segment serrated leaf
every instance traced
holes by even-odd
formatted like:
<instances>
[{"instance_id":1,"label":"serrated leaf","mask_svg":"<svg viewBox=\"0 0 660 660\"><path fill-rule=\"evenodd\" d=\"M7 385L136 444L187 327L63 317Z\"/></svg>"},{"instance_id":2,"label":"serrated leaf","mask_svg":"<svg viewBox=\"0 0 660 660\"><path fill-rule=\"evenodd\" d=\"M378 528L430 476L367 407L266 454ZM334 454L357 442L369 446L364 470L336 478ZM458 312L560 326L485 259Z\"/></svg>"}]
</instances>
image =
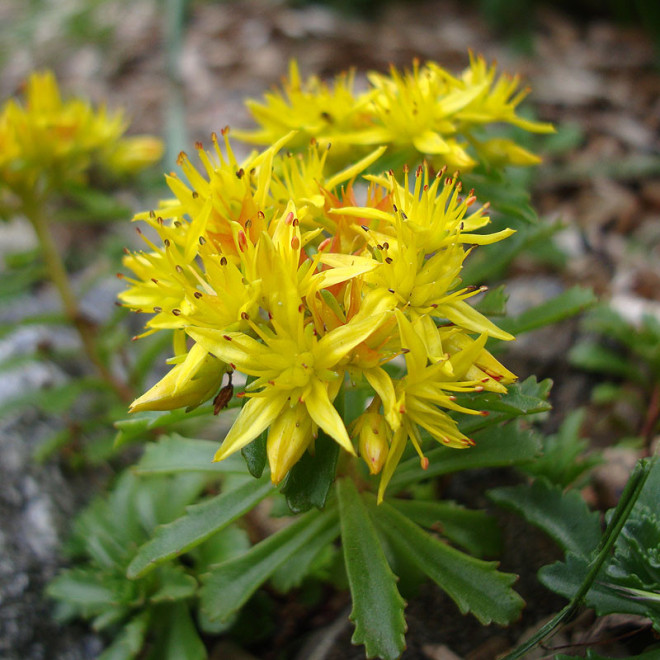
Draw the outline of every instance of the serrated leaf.
<instances>
[{"instance_id":1,"label":"serrated leaf","mask_svg":"<svg viewBox=\"0 0 660 660\"><path fill-rule=\"evenodd\" d=\"M546 533L566 552L572 552L588 558L599 542L601 535L600 518L596 512L591 512L579 493L575 491L564 492L560 487L552 485L543 479L537 479L530 485L522 484L518 486L493 489L488 492L489 497L499 505L515 511L532 524L540 528Z\"/></svg>"},{"instance_id":2,"label":"serrated leaf","mask_svg":"<svg viewBox=\"0 0 660 660\"><path fill-rule=\"evenodd\" d=\"M293 513L304 513L314 507L323 509L329 491L335 478L337 461L339 454L339 444L320 429L315 444L315 452L313 456L307 451L290 471L285 484L281 491L286 496L288 505Z\"/></svg>"},{"instance_id":3,"label":"serrated leaf","mask_svg":"<svg viewBox=\"0 0 660 660\"><path fill-rule=\"evenodd\" d=\"M153 539L141 547L127 569L127 577L133 579L143 576L157 565L194 547L253 508L256 504L275 490L267 476L262 479L245 483L234 490L223 493L204 502L188 507L185 515L171 523L157 528Z\"/></svg>"},{"instance_id":4,"label":"serrated leaf","mask_svg":"<svg viewBox=\"0 0 660 660\"><path fill-rule=\"evenodd\" d=\"M201 607L210 620L225 620L242 607L254 593L280 566L317 536L323 533L326 528L336 524L336 511L326 510L322 512L314 510L307 513L288 526L265 539L240 556L213 567L210 573L203 577L203 585L200 591Z\"/></svg>"},{"instance_id":5,"label":"serrated leaf","mask_svg":"<svg viewBox=\"0 0 660 660\"><path fill-rule=\"evenodd\" d=\"M149 622L149 611L136 616L122 627L112 644L108 647L99 655L98 660L132 660L138 656L144 642Z\"/></svg>"},{"instance_id":6,"label":"serrated leaf","mask_svg":"<svg viewBox=\"0 0 660 660\"><path fill-rule=\"evenodd\" d=\"M501 536L499 527L495 518L482 511L470 510L452 501L433 501L405 500L393 498L387 502L409 519L427 529L431 529L457 544L477 557L496 556L501 548Z\"/></svg>"},{"instance_id":7,"label":"serrated leaf","mask_svg":"<svg viewBox=\"0 0 660 660\"><path fill-rule=\"evenodd\" d=\"M187 574L182 566L170 566L166 565L161 568L158 576L160 585L156 592L151 595L149 600L153 603L166 603L190 598L194 595L198 587L197 582L192 576Z\"/></svg>"},{"instance_id":8,"label":"serrated leaf","mask_svg":"<svg viewBox=\"0 0 660 660\"><path fill-rule=\"evenodd\" d=\"M256 438L241 450L241 454L251 475L255 478L260 478L267 464L267 451L266 447L267 441L267 431L264 431Z\"/></svg>"},{"instance_id":9,"label":"serrated leaf","mask_svg":"<svg viewBox=\"0 0 660 660\"><path fill-rule=\"evenodd\" d=\"M300 550L294 554L273 573L271 580L273 585L278 591L285 593L300 585L304 580L317 557L326 548L339 536L340 532L338 520L334 525L328 527L321 533L312 539Z\"/></svg>"},{"instance_id":10,"label":"serrated leaf","mask_svg":"<svg viewBox=\"0 0 660 660\"><path fill-rule=\"evenodd\" d=\"M484 626L493 622L503 625L509 624L520 616L524 601L511 587L518 576L497 571L498 562L487 562L467 555L447 545L423 530L387 503L377 505L375 497L369 497L370 510L382 533L386 535L392 544L408 555L411 561L451 597L463 614L471 612Z\"/></svg>"},{"instance_id":11,"label":"serrated leaf","mask_svg":"<svg viewBox=\"0 0 660 660\"><path fill-rule=\"evenodd\" d=\"M581 586L587 575L590 567L589 561L586 557L572 553L567 553L565 561L545 566L540 569L538 575L540 582L550 590L563 596L568 599L572 598ZM594 609L599 616L612 613L624 613L648 616L647 609L644 604L625 596L610 588L598 578L585 597L585 605Z\"/></svg>"},{"instance_id":12,"label":"serrated leaf","mask_svg":"<svg viewBox=\"0 0 660 660\"><path fill-rule=\"evenodd\" d=\"M389 566L379 539L362 497L351 480L346 478L337 481L337 494L339 505L343 551L353 605L350 617L355 624L355 630L352 640L353 644L364 644L367 656L394 660L400 656L405 647L406 624L403 612L405 604L396 586L397 578Z\"/></svg>"},{"instance_id":13,"label":"serrated leaf","mask_svg":"<svg viewBox=\"0 0 660 660\"><path fill-rule=\"evenodd\" d=\"M562 487L566 487L573 483L582 475L604 461L598 452L588 456L583 455L588 447L588 441L580 438L580 432L584 418L584 409L578 409L569 413L563 421L557 434L545 437L543 441L543 453L536 461L520 468L526 473L534 477L543 477L553 483Z\"/></svg>"},{"instance_id":14,"label":"serrated leaf","mask_svg":"<svg viewBox=\"0 0 660 660\"><path fill-rule=\"evenodd\" d=\"M533 459L541 449L538 435L530 429L520 429L516 424L509 424L504 426L486 430L474 435L476 445L468 449L458 449L439 447L426 453L429 463L427 470L420 468L419 458L413 458L401 463L390 482L390 491L395 492L422 480L467 469L474 469L488 467L502 467L520 464Z\"/></svg>"},{"instance_id":15,"label":"serrated leaf","mask_svg":"<svg viewBox=\"0 0 660 660\"><path fill-rule=\"evenodd\" d=\"M548 401L549 393L553 383L549 378L538 383L535 376L531 376L521 383L516 383L509 386L506 394L484 393L467 397L457 397L457 403L472 408L487 411L489 416L456 415L461 431L466 434L472 434L478 431L499 425L503 422L523 416L536 414L549 411L552 407Z\"/></svg>"},{"instance_id":16,"label":"serrated leaf","mask_svg":"<svg viewBox=\"0 0 660 660\"><path fill-rule=\"evenodd\" d=\"M213 463L212 459L218 448L218 443L212 441L186 438L176 433L172 433L168 436L162 436L157 443L151 443L146 446L144 453L134 469L137 474L168 474L193 471L219 473L234 472L245 473L244 465L238 456L230 456L225 460Z\"/></svg>"},{"instance_id":17,"label":"serrated leaf","mask_svg":"<svg viewBox=\"0 0 660 660\"><path fill-rule=\"evenodd\" d=\"M565 320L572 317L593 306L598 300L592 290L579 286L575 286L552 299L530 309L515 317L508 317L499 321L498 325L503 329L513 334L520 334Z\"/></svg>"}]
</instances>

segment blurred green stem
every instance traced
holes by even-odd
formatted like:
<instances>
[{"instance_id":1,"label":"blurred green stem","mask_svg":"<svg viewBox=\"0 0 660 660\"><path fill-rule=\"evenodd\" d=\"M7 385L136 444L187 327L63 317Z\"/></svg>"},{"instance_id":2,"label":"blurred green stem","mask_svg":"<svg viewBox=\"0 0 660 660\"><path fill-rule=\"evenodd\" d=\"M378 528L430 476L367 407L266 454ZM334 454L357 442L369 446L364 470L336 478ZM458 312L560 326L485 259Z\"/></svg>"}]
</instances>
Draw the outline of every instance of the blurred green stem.
<instances>
[{"instance_id":1,"label":"blurred green stem","mask_svg":"<svg viewBox=\"0 0 660 660\"><path fill-rule=\"evenodd\" d=\"M28 193L21 196L23 212L34 228L45 264L48 275L58 291L66 315L79 334L85 353L100 375L123 401L131 401L134 397L128 386L117 379L101 359L97 348L93 327L81 313L65 267L52 235L44 209L43 201L34 194Z\"/></svg>"}]
</instances>

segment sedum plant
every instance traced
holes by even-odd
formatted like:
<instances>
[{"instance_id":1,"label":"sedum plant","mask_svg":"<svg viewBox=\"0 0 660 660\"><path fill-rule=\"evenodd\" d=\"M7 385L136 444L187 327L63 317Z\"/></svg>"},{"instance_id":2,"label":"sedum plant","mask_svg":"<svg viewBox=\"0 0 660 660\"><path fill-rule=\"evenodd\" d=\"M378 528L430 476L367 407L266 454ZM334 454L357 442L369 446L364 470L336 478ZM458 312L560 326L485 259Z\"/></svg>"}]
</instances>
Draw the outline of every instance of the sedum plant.
<instances>
[{"instance_id":1,"label":"sedum plant","mask_svg":"<svg viewBox=\"0 0 660 660\"><path fill-rule=\"evenodd\" d=\"M481 58L472 57L469 68L457 78L433 63L370 77L370 89L356 95L351 74L338 77L332 87L312 78L303 83L294 62L284 88L248 105L260 127L237 136L264 146L238 161L226 129L212 137L211 152L196 144L200 168L183 152L177 161L184 178L172 173L166 178L173 197L136 216L146 247L125 256L127 289L119 296L125 307L150 316L141 337L172 334L174 348L167 374L131 404L132 419L118 422L118 443L159 431L166 432L186 417L228 416L221 444L169 433L148 447L137 470L154 473L223 474L219 493L189 507L184 515L157 529L125 565L128 579L140 582L244 516L266 497L295 516L281 530L256 540L248 551L208 566L196 595L205 621L225 626L267 580L286 592L317 571L341 539L342 569L353 599L354 643L364 644L368 657L398 658L406 646L403 594L424 575L445 590L463 613L471 612L481 623L507 624L517 619L524 603L512 587L516 576L496 570L497 531L485 514L431 497L426 482L435 477L473 468L524 465L538 455L540 440L520 419L547 411L550 382L521 381L495 356L498 344L523 331L570 316L593 302L590 293L575 288L530 312L495 323L480 310L503 315L505 298L500 290L472 305L486 287L463 280L464 262L475 249L489 252L501 268L525 243L511 250L500 248L535 221L524 197L509 198L501 192L492 209L480 192L463 186L456 165L497 194L504 164L534 164L538 159L507 137L492 135L492 124L507 123L524 130L548 132L552 127L518 117L518 79L501 76Z\"/></svg>"}]
</instances>

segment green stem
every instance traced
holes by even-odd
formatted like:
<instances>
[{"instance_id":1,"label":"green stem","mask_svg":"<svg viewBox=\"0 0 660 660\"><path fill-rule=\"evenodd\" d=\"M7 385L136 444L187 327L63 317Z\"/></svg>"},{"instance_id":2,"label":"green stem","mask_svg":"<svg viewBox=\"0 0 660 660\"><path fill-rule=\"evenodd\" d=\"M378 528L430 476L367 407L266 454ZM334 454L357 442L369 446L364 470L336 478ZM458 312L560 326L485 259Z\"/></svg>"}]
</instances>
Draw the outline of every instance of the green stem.
<instances>
[{"instance_id":1,"label":"green stem","mask_svg":"<svg viewBox=\"0 0 660 660\"><path fill-rule=\"evenodd\" d=\"M129 401L134 398L129 387L115 378L100 357L97 348L93 328L80 312L76 297L70 285L70 281L65 267L52 235L41 201L28 193L22 197L23 212L33 226L49 277L57 289L67 317L78 333L86 355L101 376L123 401Z\"/></svg>"},{"instance_id":2,"label":"green stem","mask_svg":"<svg viewBox=\"0 0 660 660\"><path fill-rule=\"evenodd\" d=\"M563 622L573 617L582 604L583 600L592 586L605 561L609 558L610 552L626 522L636 502L651 471L654 459L644 459L639 461L628 481L610 521L600 542L595 551L596 555L583 582L568 604L550 621L537 631L533 637L506 656L501 660L516 660L523 657L552 633Z\"/></svg>"}]
</instances>

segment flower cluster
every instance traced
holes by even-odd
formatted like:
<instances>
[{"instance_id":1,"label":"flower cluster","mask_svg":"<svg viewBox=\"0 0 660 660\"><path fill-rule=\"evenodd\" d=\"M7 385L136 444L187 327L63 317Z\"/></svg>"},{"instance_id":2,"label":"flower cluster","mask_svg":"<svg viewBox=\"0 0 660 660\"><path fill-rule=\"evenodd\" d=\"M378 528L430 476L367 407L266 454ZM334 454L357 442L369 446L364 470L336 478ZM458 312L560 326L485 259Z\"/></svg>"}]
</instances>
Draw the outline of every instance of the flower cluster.
<instances>
[{"instance_id":1,"label":"flower cluster","mask_svg":"<svg viewBox=\"0 0 660 660\"><path fill-rule=\"evenodd\" d=\"M150 136L122 137L127 125L121 113L110 113L103 107L96 110L87 102L81 99L62 100L54 75L50 72L32 74L26 84L24 103L10 98L0 110L0 183L4 189L20 196L43 194L72 182L82 182L93 165L117 174L134 172L158 160L162 154L163 148L161 140Z\"/></svg>"},{"instance_id":2,"label":"flower cluster","mask_svg":"<svg viewBox=\"0 0 660 660\"><path fill-rule=\"evenodd\" d=\"M135 275L120 298L131 310L151 314L145 334L165 329L174 330L174 353L169 374L132 404L132 411L193 407L216 396L216 410L225 403L228 389L221 387L224 375L239 372L247 377L242 408L214 458L221 461L267 431L267 451L273 482L279 483L307 450L312 450L319 428L351 455L359 451L372 473L381 473L380 499L409 440L426 463L421 448L423 433L448 447L467 448L473 443L458 428L448 411L481 414L456 402L457 394L483 391L502 392L516 378L485 349L487 338L512 339L466 302L481 289L461 286L460 274L464 258L475 246L502 240L513 232L482 233L488 222L487 205L478 205L472 191L463 194L457 177L426 164L398 177L392 172L376 176L363 174L385 151L382 145L340 172L328 162L328 147L314 140L302 154L282 151L301 139L298 133L285 134L266 149L238 163L225 130L220 137L213 135L213 152L196 145L202 168L198 170L183 152L178 161L188 183L172 174L166 179L174 197L156 210L136 216L149 226L146 250L127 254L125 264ZM368 390L369 407L349 426L337 409L347 384Z\"/></svg>"},{"instance_id":3,"label":"flower cluster","mask_svg":"<svg viewBox=\"0 0 660 660\"><path fill-rule=\"evenodd\" d=\"M291 130L298 131L294 146L301 146L312 137L322 143L332 143L334 161L344 164L353 160L356 154L375 145L387 145L390 158L396 163L414 163L425 157L437 170L444 165L466 172L480 162L496 166L538 164L540 159L508 138L494 136L486 130L490 125L504 123L532 132L546 133L555 131L551 124L526 120L516 115L516 108L529 91L519 89L519 78L497 73L495 65L489 66L483 58L471 55L468 69L456 77L432 61L422 66L416 60L411 71L398 72L392 65L389 76L373 72L368 75L369 89L360 93L354 93L354 75L340 74L331 88L314 76L303 82L295 62L290 65L289 79L284 81L282 91L276 90L266 94L263 102L248 101L248 108L260 127L254 131L238 133L241 138L256 144L270 145Z\"/></svg>"}]
</instances>

